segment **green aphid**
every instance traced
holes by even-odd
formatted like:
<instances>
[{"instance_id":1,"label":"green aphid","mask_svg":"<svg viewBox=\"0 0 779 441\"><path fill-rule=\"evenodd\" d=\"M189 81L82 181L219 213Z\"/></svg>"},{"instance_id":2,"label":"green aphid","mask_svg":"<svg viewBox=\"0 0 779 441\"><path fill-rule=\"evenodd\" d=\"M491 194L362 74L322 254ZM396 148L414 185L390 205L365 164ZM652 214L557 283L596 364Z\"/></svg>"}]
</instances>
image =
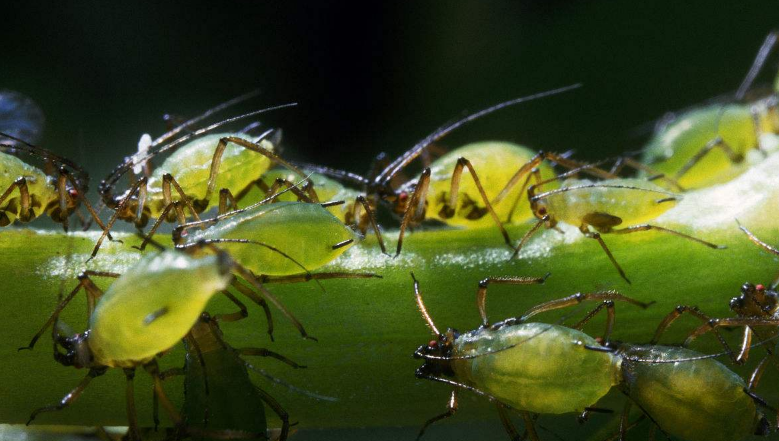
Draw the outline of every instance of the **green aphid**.
<instances>
[{"instance_id":1,"label":"green aphid","mask_svg":"<svg viewBox=\"0 0 779 441\"><path fill-rule=\"evenodd\" d=\"M751 69L734 96L735 102L724 104L712 104L685 112L660 126L644 150L643 161L650 168L676 181L681 188L688 189L697 188L725 182L745 171L749 165L747 159L752 153L765 152L768 146L764 145L763 137L767 134L779 134L779 111L777 107L777 92L779 88L779 76L777 76L772 94L758 98L745 99L751 86L777 41L777 32L772 32L766 38L752 65Z\"/></svg>"},{"instance_id":2,"label":"green aphid","mask_svg":"<svg viewBox=\"0 0 779 441\"><path fill-rule=\"evenodd\" d=\"M519 439L519 434L507 414L509 407L520 413L525 421L527 433L532 441L539 439L534 427L532 413L580 413L602 410L592 407L620 381L619 358L610 352L589 350L588 347L602 347L598 341L608 344L614 320L614 301L624 301L645 308L648 304L636 301L613 291L578 294L536 306L521 317L492 324L487 320L485 305L488 284L541 284L546 278L509 277L505 278L489 278L480 282L477 294L477 305L483 322L479 328L462 334L451 328L442 334L436 327L423 302L418 283L414 278L414 286L417 304L434 337L427 345L420 346L414 355L425 362L416 372L416 377L440 382L454 386L447 412L428 420L419 432L419 439L430 424L454 414L457 409L457 391L463 388L494 400L505 429L513 439ZM586 300L598 300L602 303L577 324L572 327L540 323L526 323L528 319L541 312L577 305ZM605 307L609 313L605 334L599 341L581 332L581 327Z\"/></svg>"}]
</instances>

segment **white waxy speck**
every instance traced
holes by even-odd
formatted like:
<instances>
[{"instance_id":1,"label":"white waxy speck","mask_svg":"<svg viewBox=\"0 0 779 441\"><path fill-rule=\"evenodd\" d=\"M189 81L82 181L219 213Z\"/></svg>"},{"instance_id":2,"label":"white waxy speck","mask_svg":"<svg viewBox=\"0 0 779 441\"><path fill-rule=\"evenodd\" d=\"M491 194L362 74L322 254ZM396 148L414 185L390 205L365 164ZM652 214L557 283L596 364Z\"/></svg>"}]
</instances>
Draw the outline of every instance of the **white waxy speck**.
<instances>
[{"instance_id":1,"label":"white waxy speck","mask_svg":"<svg viewBox=\"0 0 779 441\"><path fill-rule=\"evenodd\" d=\"M134 156L133 163L133 172L137 175L141 173L145 164L147 160L145 157L148 151L152 144L152 139L150 134L144 133L141 137L138 143L138 153ZM137 160L140 158L145 158L141 160Z\"/></svg>"}]
</instances>

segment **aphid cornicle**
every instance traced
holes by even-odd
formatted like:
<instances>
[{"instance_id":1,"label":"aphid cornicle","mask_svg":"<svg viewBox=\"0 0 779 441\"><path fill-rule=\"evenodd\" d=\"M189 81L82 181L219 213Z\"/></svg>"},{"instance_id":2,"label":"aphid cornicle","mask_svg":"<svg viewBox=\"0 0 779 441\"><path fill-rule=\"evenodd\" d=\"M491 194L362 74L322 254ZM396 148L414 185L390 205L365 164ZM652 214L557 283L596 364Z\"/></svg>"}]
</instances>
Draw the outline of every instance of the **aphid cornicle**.
<instances>
[{"instance_id":1,"label":"aphid cornicle","mask_svg":"<svg viewBox=\"0 0 779 441\"><path fill-rule=\"evenodd\" d=\"M602 234L627 234L652 230L673 235L719 250L724 247L669 228L646 223L672 207L680 196L667 191L647 180L623 178L594 182L587 180L565 180L560 188L537 193L551 179L529 186L527 194L532 212L538 220L536 224L530 228L517 245L512 257L516 257L527 242L542 226L549 229L555 228L560 220L578 227L586 237L596 240L624 280L631 283L624 272L601 237ZM570 172L557 176L554 180L566 177ZM623 222L629 225L617 229Z\"/></svg>"},{"instance_id":2,"label":"aphid cornicle","mask_svg":"<svg viewBox=\"0 0 779 441\"><path fill-rule=\"evenodd\" d=\"M776 93L779 89L779 75L770 96L744 103L744 98L771 51L775 47L779 34L776 30L767 36L755 59L750 71L733 97L735 102L724 104L712 104L684 113L659 127L654 136L644 150L643 161L655 170L674 179L684 188L690 189L723 182L745 171L748 167L746 159L749 153L764 150L761 139L764 134L779 134L779 116Z\"/></svg>"},{"instance_id":3,"label":"aphid cornicle","mask_svg":"<svg viewBox=\"0 0 779 441\"><path fill-rule=\"evenodd\" d=\"M88 330L74 336L67 336L55 331L55 360L64 365L90 369L80 384L57 404L34 410L28 424L40 413L62 409L72 403L84 390L92 379L102 375L111 367L124 368L128 384L127 404L131 439L137 439L132 382L136 367L143 366L155 379L155 393L174 422L179 423L179 414L164 394L155 357L173 346L185 336L199 318L208 301L216 294L223 293L241 309L240 315L245 317L245 307L226 289L237 284L234 273L250 284L253 290L243 287L237 290L265 308L265 301L272 303L289 318L305 338L310 338L300 323L250 272L232 259L227 253L205 244L214 254L196 256L176 250L168 250L145 256L122 275L114 273L89 271L79 276L80 283L60 303L47 321L25 349L31 349L49 326L56 323L63 308L83 289L87 296ZM90 279L95 276L116 278L104 294Z\"/></svg>"},{"instance_id":4,"label":"aphid cornicle","mask_svg":"<svg viewBox=\"0 0 779 441\"><path fill-rule=\"evenodd\" d=\"M100 183L100 192L104 203L115 211L107 225L109 230L117 219L131 222L139 229L144 227L151 218L157 219L151 230L150 237L162 222L172 222L185 223L187 219L200 220L199 214L217 205L222 212L230 204L237 208L237 196L253 185L272 164L286 167L301 178L306 178L299 170L274 153L274 145L266 138L275 131L270 130L257 137L242 133L212 133L215 129L229 123L275 110L291 107L296 103L275 106L235 117L198 129L194 129L196 124L215 113L255 95L251 93L234 99L209 110L152 141L134 156L128 158ZM122 176L132 171L132 175L145 171L127 190L115 196L114 188ZM148 161L155 156L167 151L173 151L161 165L149 172ZM92 255L96 254L106 234L96 242Z\"/></svg>"},{"instance_id":5,"label":"aphid cornicle","mask_svg":"<svg viewBox=\"0 0 779 441\"><path fill-rule=\"evenodd\" d=\"M63 225L63 229L67 232L69 228L69 219L72 214L79 214L78 209L82 203L91 216L110 239L106 228L85 196L88 189L89 177L83 169L71 161L39 147L35 146L20 138L0 132L0 203L0 227L9 225L15 221L28 222L44 214L48 214L52 220ZM41 160L50 171L40 169L21 160L22 155Z\"/></svg>"},{"instance_id":6,"label":"aphid cornicle","mask_svg":"<svg viewBox=\"0 0 779 441\"><path fill-rule=\"evenodd\" d=\"M440 382L454 386L448 406L448 411L428 420L419 432L419 439L430 424L454 414L457 409L457 389L469 390L494 400L505 429L512 439L520 438L507 413L508 406L521 413L530 440L538 441L531 413L579 413L602 410L591 407L621 380L614 354L587 350L586 346L600 346L598 341L579 330L604 307L609 314L602 342L607 343L614 325L614 301L623 301L645 308L649 305L624 296L613 291L578 294L541 304L527 311L522 317L491 324L487 318L485 304L487 289L490 284L541 284L546 278L525 278L521 277L489 278L480 282L477 294L477 303L483 324L475 330L462 334L451 328L442 334L436 327L423 302L418 283L412 274L417 305L434 337L429 343L418 348L414 355L425 362L416 372L416 377ZM540 323L526 323L528 319L542 312L576 305L587 300L600 300L601 304L572 327Z\"/></svg>"}]
</instances>

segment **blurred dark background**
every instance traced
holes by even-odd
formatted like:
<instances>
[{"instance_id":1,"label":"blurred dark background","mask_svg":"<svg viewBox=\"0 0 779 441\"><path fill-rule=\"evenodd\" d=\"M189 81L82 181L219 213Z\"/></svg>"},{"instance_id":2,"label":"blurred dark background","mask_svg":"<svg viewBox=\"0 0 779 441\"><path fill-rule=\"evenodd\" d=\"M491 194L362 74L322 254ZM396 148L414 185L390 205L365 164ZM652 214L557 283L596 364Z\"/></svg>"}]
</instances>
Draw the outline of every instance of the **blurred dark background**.
<instances>
[{"instance_id":1,"label":"blurred dark background","mask_svg":"<svg viewBox=\"0 0 779 441\"><path fill-rule=\"evenodd\" d=\"M268 122L284 128L286 146L296 158L364 172L378 151L399 154L442 123L468 110L538 91L582 81L585 89L510 109L486 118L454 134L443 143L449 147L484 138L513 140L536 148L560 151L576 149L580 157L592 158L639 148L653 121L669 110L685 107L737 87L767 31L779 23L779 10L771 0L714 4L706 1L648 2L540 1L516 2L416 2L340 4L329 2L17 2L4 5L0 87L24 92L40 103L48 118L43 145L83 164L97 181L135 148L142 132L158 135L167 129L161 118L167 111L191 117L216 104L259 86L265 93L252 103L256 107L299 100L299 108L268 115Z\"/></svg>"}]
</instances>

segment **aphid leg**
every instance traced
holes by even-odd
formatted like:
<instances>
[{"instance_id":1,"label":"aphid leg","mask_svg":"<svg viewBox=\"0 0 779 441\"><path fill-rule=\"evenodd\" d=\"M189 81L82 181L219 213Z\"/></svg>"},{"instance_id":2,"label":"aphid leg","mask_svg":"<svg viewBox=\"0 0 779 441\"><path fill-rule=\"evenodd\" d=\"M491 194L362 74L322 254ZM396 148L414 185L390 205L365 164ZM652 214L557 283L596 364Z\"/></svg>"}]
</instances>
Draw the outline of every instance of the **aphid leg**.
<instances>
[{"instance_id":1,"label":"aphid leg","mask_svg":"<svg viewBox=\"0 0 779 441\"><path fill-rule=\"evenodd\" d=\"M685 313L697 318L705 323L711 319L709 316L700 311L697 307L693 306L678 305L663 319L656 329L655 333L650 343L652 345L658 344L662 335L670 326L674 322ZM714 330L719 340L724 341L718 331Z\"/></svg>"},{"instance_id":2,"label":"aphid leg","mask_svg":"<svg viewBox=\"0 0 779 441\"><path fill-rule=\"evenodd\" d=\"M457 208L457 200L459 192L459 186L462 175L463 167L467 168L480 195L484 203L487 210L493 219L501 233L507 246L512 247L512 243L508 233L501 222L488 198L479 178L477 173L468 159L459 157L452 174L449 198L442 210L441 214L443 218L450 218L454 215Z\"/></svg>"},{"instance_id":3,"label":"aphid leg","mask_svg":"<svg viewBox=\"0 0 779 441\"><path fill-rule=\"evenodd\" d=\"M674 176L674 179L678 181L680 179L694 166L704 157L710 152L716 148L718 148L722 150L731 162L736 164L743 161L743 155L737 154L719 135L716 138L710 141L705 145L682 166Z\"/></svg>"},{"instance_id":4,"label":"aphid leg","mask_svg":"<svg viewBox=\"0 0 779 441\"><path fill-rule=\"evenodd\" d=\"M735 327L739 326L752 327L767 326L776 327L779 323L779 319L769 319L746 317L734 317L732 318L711 319L690 333L684 343L684 347L688 345L696 338L708 332L712 332L721 327ZM731 353L731 356L736 363L742 364L746 358L740 360ZM744 340L751 337L745 335ZM725 346L727 350L730 351L729 347ZM748 356L748 351L745 356Z\"/></svg>"},{"instance_id":5,"label":"aphid leg","mask_svg":"<svg viewBox=\"0 0 779 441\"><path fill-rule=\"evenodd\" d=\"M250 288L236 280L232 280L231 286L258 305L263 308L266 317L267 325L267 332L271 341L274 341L273 332L274 328L272 316L269 306L265 300ZM245 306L241 302L235 299L234 303L242 309L241 314ZM227 297L232 299L236 297L231 295ZM219 316L215 316L215 320L220 320ZM229 294L226 290L225 293Z\"/></svg>"},{"instance_id":6,"label":"aphid leg","mask_svg":"<svg viewBox=\"0 0 779 441\"><path fill-rule=\"evenodd\" d=\"M526 411L519 412L524 420L527 436L531 441L540 441L540 439L535 428L535 424L531 413Z\"/></svg>"},{"instance_id":7,"label":"aphid leg","mask_svg":"<svg viewBox=\"0 0 779 441\"><path fill-rule=\"evenodd\" d=\"M520 241L514 249L514 251L510 257L509 260L516 258L518 258L519 254L524 246L529 240L540 228L544 223L550 221L550 216L546 215L541 219L540 219L525 233Z\"/></svg>"},{"instance_id":8,"label":"aphid leg","mask_svg":"<svg viewBox=\"0 0 779 441\"><path fill-rule=\"evenodd\" d=\"M290 366L295 369L304 368L308 366L301 365L278 353L269 350L264 348L254 348L249 347L245 348L234 348L235 353L242 356L251 356L270 357L278 360Z\"/></svg>"},{"instance_id":9,"label":"aphid leg","mask_svg":"<svg viewBox=\"0 0 779 441\"><path fill-rule=\"evenodd\" d=\"M220 292L224 295L239 308L239 311L229 313L213 314L212 319L217 322L233 322L241 320L248 317L248 310L245 304L239 300L227 290L224 290ZM238 282L233 281L234 284Z\"/></svg>"},{"instance_id":10,"label":"aphid leg","mask_svg":"<svg viewBox=\"0 0 779 441\"><path fill-rule=\"evenodd\" d=\"M193 203L176 180L169 172L163 175L162 187L163 201L166 206L172 202L171 185L174 187L180 198L179 201L183 202L186 205L195 221L199 221L201 220L198 215L198 210L194 207ZM203 204L208 205L207 204L210 199L204 199ZM201 209L205 209L205 205ZM179 223L185 223L180 221Z\"/></svg>"},{"instance_id":11,"label":"aphid leg","mask_svg":"<svg viewBox=\"0 0 779 441\"><path fill-rule=\"evenodd\" d=\"M82 288L83 288L87 296L87 318L90 318L94 309L96 302L103 293L101 289L94 284L90 278L90 276L118 278L121 274L108 272L90 270L82 272L78 277L79 283L58 305L44 324L31 340L29 345L25 347L21 347L17 350L32 349L38 340L46 330L50 326L56 321L60 313Z\"/></svg>"},{"instance_id":12,"label":"aphid leg","mask_svg":"<svg viewBox=\"0 0 779 441\"><path fill-rule=\"evenodd\" d=\"M615 412L611 409L594 407L586 407L581 414L577 416L577 421L581 424L586 423L589 419L591 413L613 414Z\"/></svg>"},{"instance_id":13,"label":"aphid leg","mask_svg":"<svg viewBox=\"0 0 779 441\"><path fill-rule=\"evenodd\" d=\"M689 235L670 229L658 226L647 224L632 226L620 229L611 229L607 232L614 234L628 234L642 231L655 230L673 235L690 240L714 249L723 249L727 247L721 245L717 245Z\"/></svg>"},{"instance_id":14,"label":"aphid leg","mask_svg":"<svg viewBox=\"0 0 779 441\"><path fill-rule=\"evenodd\" d=\"M147 363L142 367L152 376L154 383L154 392L157 396L159 400L169 417L176 426L180 425L181 421L181 417L173 404L169 399L165 393L160 376L160 371L156 358Z\"/></svg>"},{"instance_id":15,"label":"aphid leg","mask_svg":"<svg viewBox=\"0 0 779 441\"><path fill-rule=\"evenodd\" d=\"M524 439L518 432L516 428L510 419L505 405L499 402L495 402L496 406L499 417L504 428L512 441L519 441Z\"/></svg>"},{"instance_id":16,"label":"aphid leg","mask_svg":"<svg viewBox=\"0 0 779 441\"><path fill-rule=\"evenodd\" d=\"M107 368L103 367L90 369L88 373L77 386L61 399L59 403L52 405L36 409L30 416L26 424L27 425L31 424L34 419L41 413L45 412L58 411L68 406L80 396L91 381L92 379L102 375L106 372Z\"/></svg>"},{"instance_id":17,"label":"aphid leg","mask_svg":"<svg viewBox=\"0 0 779 441\"><path fill-rule=\"evenodd\" d=\"M279 441L286 441L288 437L290 425L289 420L289 415L283 407L269 394L258 386L255 390L259 393L261 398L276 414L282 422L281 432L279 436Z\"/></svg>"},{"instance_id":18,"label":"aphid leg","mask_svg":"<svg viewBox=\"0 0 779 441\"><path fill-rule=\"evenodd\" d=\"M428 427L434 423L443 419L448 418L454 415L458 409L457 391L455 388L451 393L450 398L447 403L447 411L434 417L429 419L425 422L420 430L416 439L417 441L421 438Z\"/></svg>"},{"instance_id":19,"label":"aphid leg","mask_svg":"<svg viewBox=\"0 0 779 441\"><path fill-rule=\"evenodd\" d=\"M401 251L403 239L406 229L412 221L416 222L424 218L425 212L426 197L428 192L430 180L431 170L426 167L423 171L408 202L399 230L398 242L395 257L399 255Z\"/></svg>"},{"instance_id":20,"label":"aphid leg","mask_svg":"<svg viewBox=\"0 0 779 441\"><path fill-rule=\"evenodd\" d=\"M230 211L239 209L237 202L231 191L226 188L220 189L219 198L218 215L222 215ZM228 201L231 207L228 211Z\"/></svg>"},{"instance_id":21,"label":"aphid leg","mask_svg":"<svg viewBox=\"0 0 779 441\"><path fill-rule=\"evenodd\" d=\"M626 440L626 436L627 432L630 428L629 423L629 418L630 408L632 407L632 403L629 399L625 405L620 420L619 437L620 441Z\"/></svg>"},{"instance_id":22,"label":"aphid leg","mask_svg":"<svg viewBox=\"0 0 779 441\"><path fill-rule=\"evenodd\" d=\"M580 231L587 237L596 240L599 244L613 265L617 270L620 275L628 284L632 283L627 277L623 269L618 263L608 247L603 240L600 233L590 231L587 224L582 224L580 227Z\"/></svg>"},{"instance_id":23,"label":"aphid leg","mask_svg":"<svg viewBox=\"0 0 779 441\"><path fill-rule=\"evenodd\" d=\"M520 285L543 284L550 274L548 273L543 277L492 277L481 280L478 285L477 294L477 305L482 321L482 326L485 327L489 326L489 323L486 312L486 295L489 284L503 284Z\"/></svg>"},{"instance_id":24,"label":"aphid leg","mask_svg":"<svg viewBox=\"0 0 779 441\"><path fill-rule=\"evenodd\" d=\"M152 387L152 414L154 425L154 430L157 431L160 423L159 416L159 400L154 390L154 387ZM159 376L161 381L163 382L169 378L176 376L182 376L186 374L185 368L171 368L164 371L160 372Z\"/></svg>"},{"instance_id":25,"label":"aphid leg","mask_svg":"<svg viewBox=\"0 0 779 441\"><path fill-rule=\"evenodd\" d=\"M111 229L121 213L125 211L125 208L133 196L138 193L138 206L133 221L137 229L146 225L143 221L143 213L147 192L147 185L148 179L144 177L135 182L125 196L116 207L113 214L107 223L104 230L94 247L90 257L87 262L96 256L103 241L108 236Z\"/></svg>"},{"instance_id":26,"label":"aphid leg","mask_svg":"<svg viewBox=\"0 0 779 441\"><path fill-rule=\"evenodd\" d=\"M636 170L643 171L649 175L647 179L648 181L660 180L664 181L674 188L678 191L683 192L687 190L679 184L677 180L669 177L640 162L628 157L620 157L614 165L614 167L609 171L617 176L624 166L628 166Z\"/></svg>"},{"instance_id":27,"label":"aphid leg","mask_svg":"<svg viewBox=\"0 0 779 441\"><path fill-rule=\"evenodd\" d=\"M25 177L20 177L13 182L0 196L0 206L2 206L14 189L18 189L20 196L20 200L19 219L23 222L29 222L34 216L34 215L31 209L31 199Z\"/></svg>"},{"instance_id":28,"label":"aphid leg","mask_svg":"<svg viewBox=\"0 0 779 441\"><path fill-rule=\"evenodd\" d=\"M374 212L370 205L364 196L360 195L355 199L355 203L353 205L353 214L354 224L357 229L361 231L363 230L362 225L364 217L360 215L360 207L365 210L365 217L373 230L378 241L381 250L383 254L387 255L386 247L376 220Z\"/></svg>"},{"instance_id":29,"label":"aphid leg","mask_svg":"<svg viewBox=\"0 0 779 441\"><path fill-rule=\"evenodd\" d=\"M513 201L507 218L505 223L510 223L518 205L523 198L524 198L526 194L526 190L531 179L535 179L536 185L543 181L540 172L539 168L533 168L528 176L525 180L523 184ZM493 206L496 205L495 200L493 200Z\"/></svg>"},{"instance_id":30,"label":"aphid leg","mask_svg":"<svg viewBox=\"0 0 779 441\"><path fill-rule=\"evenodd\" d=\"M101 221L97 213L92 206L87 197L83 193L70 172L66 168L62 167L59 170L60 181L58 179L58 190L65 187L64 183L60 183L63 176L71 185L75 192L75 197L81 201L89 213L91 217L106 234L109 240L113 240L108 229L107 229L105 224ZM74 196L66 192L68 198L72 198Z\"/></svg>"},{"instance_id":31,"label":"aphid leg","mask_svg":"<svg viewBox=\"0 0 779 441\"><path fill-rule=\"evenodd\" d=\"M768 364L768 361L771 355L767 355L759 362L757 366L753 371L748 382L747 391L752 391L757 387Z\"/></svg>"},{"instance_id":32,"label":"aphid leg","mask_svg":"<svg viewBox=\"0 0 779 441\"><path fill-rule=\"evenodd\" d=\"M280 276L269 276L267 275L255 276L261 283L282 283L280 284L307 282L313 280L346 279L357 279L382 278L382 276L372 273L331 272L327 272L323 273L308 273Z\"/></svg>"},{"instance_id":33,"label":"aphid leg","mask_svg":"<svg viewBox=\"0 0 779 441\"><path fill-rule=\"evenodd\" d=\"M653 302L645 303L623 295L616 291L601 291L590 293L578 293L562 298L542 303L531 308L520 318L520 323L540 313L578 305L584 301L593 300L606 301L604 300L621 301L635 305L644 309L650 306Z\"/></svg>"},{"instance_id":34,"label":"aphid leg","mask_svg":"<svg viewBox=\"0 0 779 441\"><path fill-rule=\"evenodd\" d=\"M491 204L497 205L506 197L511 190L520 180L524 175L532 172L543 160L543 153L539 153L517 170L517 171L493 200ZM527 184L529 180L526 180L523 189ZM524 190L520 192L521 194Z\"/></svg>"},{"instance_id":35,"label":"aphid leg","mask_svg":"<svg viewBox=\"0 0 779 441\"><path fill-rule=\"evenodd\" d=\"M138 441L141 439L139 434L137 416L134 397L134 386L135 368L125 368L124 373L126 377L126 408L128 423L128 429L127 436L130 441Z\"/></svg>"},{"instance_id":36,"label":"aphid leg","mask_svg":"<svg viewBox=\"0 0 779 441\"><path fill-rule=\"evenodd\" d=\"M585 324L591 320L596 315L605 307L607 311L606 329L602 337L602 346L607 346L610 341L610 336L612 332L615 319L615 312L614 301L610 300L604 301L591 311L581 320L572 327L574 329L581 330Z\"/></svg>"},{"instance_id":37,"label":"aphid leg","mask_svg":"<svg viewBox=\"0 0 779 441\"><path fill-rule=\"evenodd\" d=\"M133 248L143 251L151 240L159 227L166 219L170 210L175 208L178 203L174 202L165 206L156 220L152 226L148 233L144 234L140 229L138 230L139 234L143 235L143 240L140 246L131 246Z\"/></svg>"}]
</instances>

